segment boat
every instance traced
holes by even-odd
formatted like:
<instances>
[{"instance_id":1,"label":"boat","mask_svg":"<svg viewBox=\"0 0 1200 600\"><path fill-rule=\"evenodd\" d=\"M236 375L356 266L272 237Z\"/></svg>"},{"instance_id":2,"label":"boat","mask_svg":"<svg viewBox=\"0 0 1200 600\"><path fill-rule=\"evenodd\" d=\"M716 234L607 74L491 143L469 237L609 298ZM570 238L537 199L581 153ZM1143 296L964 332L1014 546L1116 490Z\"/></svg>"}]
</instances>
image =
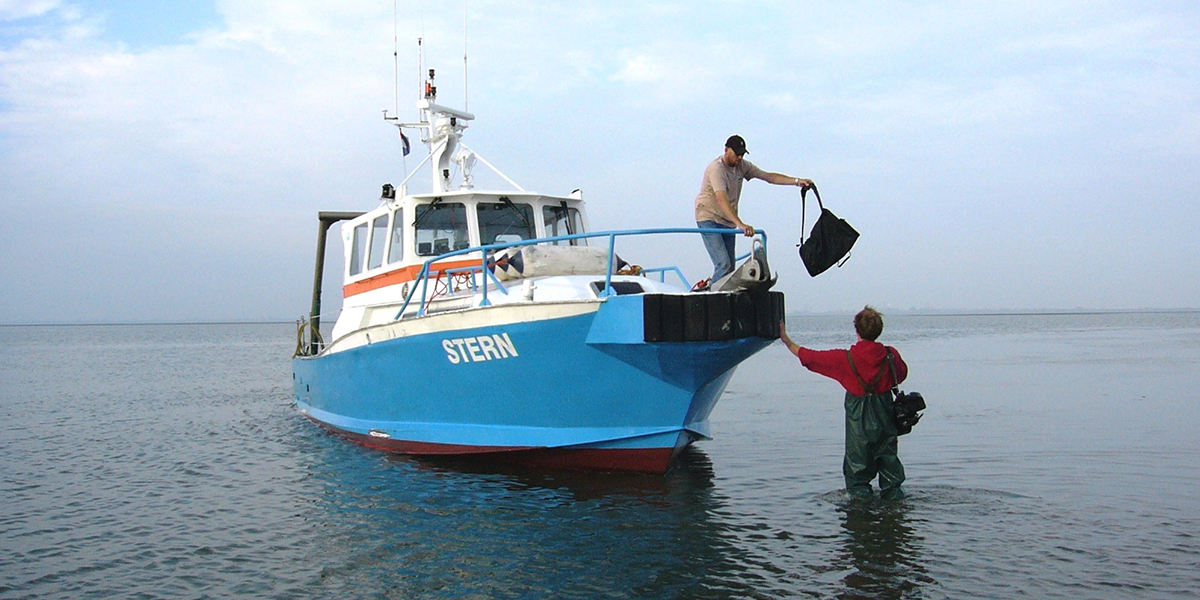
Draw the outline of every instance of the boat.
<instances>
[{"instance_id":1,"label":"boat","mask_svg":"<svg viewBox=\"0 0 1200 600\"><path fill-rule=\"evenodd\" d=\"M301 321L293 367L294 404L300 413L323 428L368 447L408 455L461 455L546 468L665 473L684 446L711 437L709 417L739 364L777 339L785 304L782 293L770 290L765 231L759 231L736 277L696 292L678 267L636 265L618 252L620 242L649 236L675 245L695 239L699 251L699 228L667 228L591 231L581 191L552 196L523 189L464 144L462 136L475 115L438 104L432 69L417 107L421 120L407 124L385 114L408 148L407 130L417 130L429 154L398 186L384 185L378 206L366 211L320 212L312 307ZM321 292L327 231L338 222L344 248L342 306L328 337L321 334ZM514 188L510 190L476 190L472 170L481 161ZM409 194L408 183L428 162L432 191Z\"/></svg>"}]
</instances>

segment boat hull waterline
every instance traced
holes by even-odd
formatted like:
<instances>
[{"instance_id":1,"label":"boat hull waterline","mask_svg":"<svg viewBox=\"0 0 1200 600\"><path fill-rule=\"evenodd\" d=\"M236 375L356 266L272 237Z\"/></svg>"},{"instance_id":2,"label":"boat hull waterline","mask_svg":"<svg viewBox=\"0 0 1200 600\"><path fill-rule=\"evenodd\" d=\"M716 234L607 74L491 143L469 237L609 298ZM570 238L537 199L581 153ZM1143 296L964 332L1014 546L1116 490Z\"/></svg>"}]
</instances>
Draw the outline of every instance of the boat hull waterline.
<instances>
[{"instance_id":1,"label":"boat hull waterline","mask_svg":"<svg viewBox=\"0 0 1200 600\"><path fill-rule=\"evenodd\" d=\"M713 341L646 342L641 318L642 296L615 296L604 299L555 305L505 305L430 315L364 330L356 347L293 359L296 408L323 427L367 447L411 455L476 455L533 465L613 471L666 472L678 451L695 440L709 438L708 418L738 364L774 340L755 336ZM478 319L464 319L465 313L478 313ZM554 317L540 319L550 309Z\"/></svg>"}]
</instances>

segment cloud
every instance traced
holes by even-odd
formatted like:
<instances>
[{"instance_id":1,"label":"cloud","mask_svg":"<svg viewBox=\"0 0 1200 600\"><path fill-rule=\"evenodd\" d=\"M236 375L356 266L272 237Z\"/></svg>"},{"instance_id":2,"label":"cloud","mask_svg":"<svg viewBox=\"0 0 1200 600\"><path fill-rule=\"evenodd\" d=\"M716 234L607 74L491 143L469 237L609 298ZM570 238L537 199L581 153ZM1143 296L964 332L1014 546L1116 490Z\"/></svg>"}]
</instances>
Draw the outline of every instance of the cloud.
<instances>
[{"instance_id":1,"label":"cloud","mask_svg":"<svg viewBox=\"0 0 1200 600\"><path fill-rule=\"evenodd\" d=\"M665 42L638 48L621 50L616 71L610 76L613 81L629 86L643 94L649 94L653 99L673 104L699 101L728 93L722 79L729 74L712 65L721 63L715 59L723 54L728 48L673 42Z\"/></svg>"},{"instance_id":2,"label":"cloud","mask_svg":"<svg viewBox=\"0 0 1200 600\"><path fill-rule=\"evenodd\" d=\"M1143 16L1135 19L1089 24L1082 28L1054 29L1012 39L1002 43L998 48L1004 52L1045 55L1066 52L1093 55L1098 52L1114 51L1119 54L1137 53L1170 44L1177 39L1175 35L1165 35L1172 27L1156 16Z\"/></svg>"},{"instance_id":3,"label":"cloud","mask_svg":"<svg viewBox=\"0 0 1200 600\"><path fill-rule=\"evenodd\" d=\"M337 127L346 125L345 103L348 96L371 103L368 114L377 115L374 100L389 97L387 72L357 59L378 50L327 23L320 27L321 14L300 18L295 8L267 11L265 3L261 12L239 10L223 30L198 33L194 42L132 52L96 33L87 36L61 28L58 36L26 40L0 55L0 74L7 108L0 116L0 127L16 147L57 146L63 158L81 166L90 179L121 178L136 173L138 179L171 180L181 169L198 171L202 176L254 176L247 168L269 177L300 169L315 169L313 148L336 146ZM279 27L264 26L271 21L287 24ZM114 193L106 201L120 200Z\"/></svg>"},{"instance_id":4,"label":"cloud","mask_svg":"<svg viewBox=\"0 0 1200 600\"><path fill-rule=\"evenodd\" d=\"M471 1L468 23L472 124L467 143L528 188L558 193L584 187L593 222L615 227L687 223L701 168L733 130L748 136L758 165L816 178L837 210L864 231L863 247L852 263L858 275L779 284L816 309L880 296L879 277L931 282L907 287L895 305L969 304L999 297L1014 305L1045 307L1033 291L994 288L995 276L965 280L982 264L991 269L1029 259L1018 251L1066 234L1087 247L1044 258L1049 273L1077 273L1080 282L1111 277L1133 290L1154 287L1132 261L1105 268L1086 259L1111 250L1096 242L1106 238L1162 246L1164 258L1200 253L1186 233L1200 224L1191 202L1200 170L1200 27L1189 5L1104 2L906 3L855 2L797 7L784 2L625 3ZM389 2L220 1L216 17L150 44L120 39L101 16L62 2L0 2L0 284L9 283L0 308L4 315L72 315L89 289L154 290L155 299L186 298L200 281L209 301L189 304L158 301L128 309L129 318L201 318L227 297L221 317L290 313L304 305L311 273L310 216L317 210L370 208L383 182L399 183L405 168L393 130L380 119L384 108L412 117L417 74L415 38L424 36L425 68L437 68L441 97L448 105L462 104L462 5L405 3L396 22ZM780 240L798 232L794 191L748 183L745 210ZM1180 263L1167 305L1200 295L1196 267ZM88 309L97 320L124 308L121 292ZM929 242L905 248L911 259L884 265L892 246L916 237ZM1117 217L1130 201L1146 207L1135 229ZM186 273L143 274L160 254ZM1057 229L1082 219L1099 233L1085 237ZM1082 289L1057 295L1055 301L1087 306ZM62 248L98 249L64 264ZM31 229L32 215L51 215L55 225ZM271 287L271 295L246 293L257 286Z\"/></svg>"},{"instance_id":5,"label":"cloud","mask_svg":"<svg viewBox=\"0 0 1200 600\"><path fill-rule=\"evenodd\" d=\"M58 8L62 3L55 0L0 0L0 21L12 21L42 16Z\"/></svg>"}]
</instances>

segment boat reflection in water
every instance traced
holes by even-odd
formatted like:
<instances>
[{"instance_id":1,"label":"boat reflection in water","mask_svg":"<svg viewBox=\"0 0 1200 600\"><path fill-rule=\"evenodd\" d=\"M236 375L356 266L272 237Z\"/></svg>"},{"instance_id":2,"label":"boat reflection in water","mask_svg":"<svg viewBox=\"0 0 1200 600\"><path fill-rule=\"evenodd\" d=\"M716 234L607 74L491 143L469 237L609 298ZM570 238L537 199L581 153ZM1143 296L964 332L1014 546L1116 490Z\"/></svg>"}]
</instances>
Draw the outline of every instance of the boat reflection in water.
<instances>
[{"instance_id":1,"label":"boat reflection in water","mask_svg":"<svg viewBox=\"0 0 1200 600\"><path fill-rule=\"evenodd\" d=\"M711 518L729 509L714 493L712 464L702 452L692 447L682 452L668 475L612 474L603 477L572 471L550 471L507 465L488 466L475 460L418 458L389 455L374 461L360 452L329 451L310 462L312 480L325 489L304 512L314 523L314 537L307 542L312 562L322 565L309 587L332 595L354 594L354 590L372 590L386 597L706 597L753 597L770 583L752 569L753 558L741 552L733 534Z\"/></svg>"}]
</instances>

